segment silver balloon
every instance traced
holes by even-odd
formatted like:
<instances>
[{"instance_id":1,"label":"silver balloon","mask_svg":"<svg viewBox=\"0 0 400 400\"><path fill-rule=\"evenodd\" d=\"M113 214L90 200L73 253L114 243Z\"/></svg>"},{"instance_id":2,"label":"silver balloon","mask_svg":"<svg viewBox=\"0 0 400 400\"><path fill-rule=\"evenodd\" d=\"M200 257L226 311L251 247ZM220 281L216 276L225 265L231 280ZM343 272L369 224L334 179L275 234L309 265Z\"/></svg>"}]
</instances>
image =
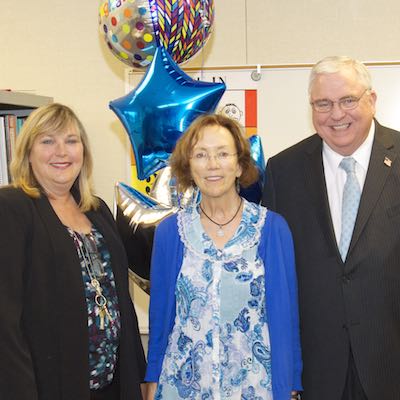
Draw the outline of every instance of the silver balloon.
<instances>
[{"instance_id":1,"label":"silver balloon","mask_svg":"<svg viewBox=\"0 0 400 400\"><path fill-rule=\"evenodd\" d=\"M199 195L197 190L190 189L181 195L177 195L176 186L171 176L170 168L168 166L158 174L155 182L149 196L143 194L137 190L123 183L116 183L115 190L114 210L117 226L127 254L130 268L130 276L135 283L148 294L150 285L149 279L150 275L151 253L155 228L163 219L177 212L180 208L188 206L197 201Z\"/></svg>"},{"instance_id":2,"label":"silver balloon","mask_svg":"<svg viewBox=\"0 0 400 400\"><path fill-rule=\"evenodd\" d=\"M141 277L137 274L131 270L129 270L129 276L132 281L146 293L149 294L150 294L150 281Z\"/></svg>"},{"instance_id":3,"label":"silver balloon","mask_svg":"<svg viewBox=\"0 0 400 400\"><path fill-rule=\"evenodd\" d=\"M157 175L154 183L152 188L150 192L150 196L155 199L156 199L158 203L171 207L184 208L194 203L198 200L199 193L197 189L191 188L187 189L184 193L178 193L177 191L175 179L171 176L171 168L168 166L160 171Z\"/></svg>"},{"instance_id":4,"label":"silver balloon","mask_svg":"<svg viewBox=\"0 0 400 400\"><path fill-rule=\"evenodd\" d=\"M176 213L178 209L169 205L166 205L161 203L149 196L144 195L137 190L122 183L117 183L115 187L115 198L116 204L121 210L125 218L129 221L129 225L132 226L134 233L140 225L147 227L154 226L171 214Z\"/></svg>"}]
</instances>

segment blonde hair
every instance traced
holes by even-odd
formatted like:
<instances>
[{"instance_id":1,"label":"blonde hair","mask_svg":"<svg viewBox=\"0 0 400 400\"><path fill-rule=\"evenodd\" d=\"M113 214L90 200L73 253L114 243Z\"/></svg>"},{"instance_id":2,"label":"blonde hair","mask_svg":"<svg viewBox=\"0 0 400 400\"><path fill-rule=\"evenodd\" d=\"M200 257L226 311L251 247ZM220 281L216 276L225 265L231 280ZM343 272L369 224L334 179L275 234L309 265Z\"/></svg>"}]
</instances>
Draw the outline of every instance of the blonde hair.
<instances>
[{"instance_id":1,"label":"blonde hair","mask_svg":"<svg viewBox=\"0 0 400 400\"><path fill-rule=\"evenodd\" d=\"M361 62L355 59L345 56L329 56L324 58L315 64L312 69L310 74L308 91L310 96L314 82L318 75L323 74L335 73L340 72L346 69L351 69L355 71L357 76L358 81L363 85L365 89L372 89L372 82L370 74L366 66Z\"/></svg>"},{"instance_id":2,"label":"blonde hair","mask_svg":"<svg viewBox=\"0 0 400 400\"><path fill-rule=\"evenodd\" d=\"M13 181L13 186L21 189L29 196L35 198L40 197L43 191L33 172L29 159L30 153L35 140L38 136L44 134L61 132L72 127L76 128L77 132L80 136L83 147L83 164L79 175L74 185L78 187L80 195L79 209L83 212L97 208L99 204L99 199L93 195L92 175L93 163L86 132L81 122L73 111L67 106L57 103L53 103L38 108L31 113L23 125L17 139L15 155L10 165L10 170Z\"/></svg>"},{"instance_id":3,"label":"blonde hair","mask_svg":"<svg viewBox=\"0 0 400 400\"><path fill-rule=\"evenodd\" d=\"M208 126L219 126L228 130L233 137L237 153L238 163L242 170L242 175L238 178L241 186L246 187L257 181L259 173L257 168L251 157L250 150L250 146L248 141L244 136L243 129L239 123L228 117L218 114L205 114L197 118L178 141L170 159L171 170L172 174L176 177L179 191L184 191L193 185L193 181L190 170L190 160L193 149L199 139L203 129Z\"/></svg>"}]
</instances>

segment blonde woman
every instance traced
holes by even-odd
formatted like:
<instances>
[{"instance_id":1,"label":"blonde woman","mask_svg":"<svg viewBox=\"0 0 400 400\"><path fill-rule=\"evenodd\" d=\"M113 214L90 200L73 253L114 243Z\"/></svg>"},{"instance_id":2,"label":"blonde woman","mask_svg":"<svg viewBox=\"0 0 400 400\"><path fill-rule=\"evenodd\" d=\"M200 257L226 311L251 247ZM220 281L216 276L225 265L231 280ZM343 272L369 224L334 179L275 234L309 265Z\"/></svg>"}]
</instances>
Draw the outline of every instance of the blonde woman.
<instances>
[{"instance_id":1,"label":"blonde woman","mask_svg":"<svg viewBox=\"0 0 400 400\"><path fill-rule=\"evenodd\" d=\"M94 195L91 182L92 160L86 133L80 121L70 108L60 104L53 104L36 109L26 121L18 138L15 158L10 166L14 185L0 189L0 395L1 399L36 400L58 399L95 400L140 399L145 362L139 335L136 316L129 297L126 257L111 214L105 203Z\"/></svg>"}]
</instances>

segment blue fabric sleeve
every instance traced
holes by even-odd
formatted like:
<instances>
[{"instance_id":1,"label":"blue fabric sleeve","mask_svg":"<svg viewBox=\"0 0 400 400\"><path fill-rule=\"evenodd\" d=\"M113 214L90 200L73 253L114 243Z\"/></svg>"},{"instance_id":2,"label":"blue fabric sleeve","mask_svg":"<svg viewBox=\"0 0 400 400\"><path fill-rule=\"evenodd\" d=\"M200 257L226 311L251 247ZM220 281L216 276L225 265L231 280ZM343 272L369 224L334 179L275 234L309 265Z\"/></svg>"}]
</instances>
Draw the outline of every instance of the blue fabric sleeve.
<instances>
[{"instance_id":1,"label":"blue fabric sleeve","mask_svg":"<svg viewBox=\"0 0 400 400\"><path fill-rule=\"evenodd\" d=\"M285 220L281 217L282 224L279 231L280 241L284 245L282 250L283 262L287 278L288 290L290 306L291 316L292 348L293 354L293 385L292 390L302 390L301 378L302 370L302 360L300 338L299 316L298 301L297 276L296 274L294 248L293 240L291 232Z\"/></svg>"},{"instance_id":2,"label":"blue fabric sleeve","mask_svg":"<svg viewBox=\"0 0 400 400\"><path fill-rule=\"evenodd\" d=\"M272 211L268 211L259 250L260 255L263 259L266 270L266 290L267 312L271 344L272 364L272 380L274 400L286 399L290 398L290 390L301 390L301 379L302 365L300 341L298 308L297 283L292 235L284 218Z\"/></svg>"},{"instance_id":3,"label":"blue fabric sleeve","mask_svg":"<svg viewBox=\"0 0 400 400\"><path fill-rule=\"evenodd\" d=\"M176 278L181 266L183 257L183 246L178 236L176 214L161 222L155 232L153 246L150 277L151 283L150 297L149 320L148 364L145 379L148 382L158 382L161 371L162 364L166 349L169 335L172 329L175 317L175 288Z\"/></svg>"}]
</instances>

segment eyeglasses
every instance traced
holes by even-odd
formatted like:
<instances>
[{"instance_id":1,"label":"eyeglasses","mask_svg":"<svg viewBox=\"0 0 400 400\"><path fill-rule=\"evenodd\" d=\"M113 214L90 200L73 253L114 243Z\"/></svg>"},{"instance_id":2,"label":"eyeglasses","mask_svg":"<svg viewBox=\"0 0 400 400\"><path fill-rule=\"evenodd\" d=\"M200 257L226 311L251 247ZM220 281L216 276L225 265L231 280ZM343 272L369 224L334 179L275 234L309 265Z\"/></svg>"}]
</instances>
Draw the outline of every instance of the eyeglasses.
<instances>
[{"instance_id":1,"label":"eyeglasses","mask_svg":"<svg viewBox=\"0 0 400 400\"><path fill-rule=\"evenodd\" d=\"M226 151L222 151L218 152L215 154L210 154L205 151L198 151L193 154L190 158L195 162L199 164L205 164L211 160L211 158L216 159L219 163L223 163L227 161L233 156L237 155L237 153L229 153Z\"/></svg>"},{"instance_id":2,"label":"eyeglasses","mask_svg":"<svg viewBox=\"0 0 400 400\"><path fill-rule=\"evenodd\" d=\"M327 99L316 100L316 101L310 103L314 111L321 113L325 113L330 112L333 108L335 103L339 104L340 109L344 111L354 109L358 106L359 102L364 95L371 88L367 88L359 97L349 96L344 97L338 100L339 101L334 101Z\"/></svg>"}]
</instances>

